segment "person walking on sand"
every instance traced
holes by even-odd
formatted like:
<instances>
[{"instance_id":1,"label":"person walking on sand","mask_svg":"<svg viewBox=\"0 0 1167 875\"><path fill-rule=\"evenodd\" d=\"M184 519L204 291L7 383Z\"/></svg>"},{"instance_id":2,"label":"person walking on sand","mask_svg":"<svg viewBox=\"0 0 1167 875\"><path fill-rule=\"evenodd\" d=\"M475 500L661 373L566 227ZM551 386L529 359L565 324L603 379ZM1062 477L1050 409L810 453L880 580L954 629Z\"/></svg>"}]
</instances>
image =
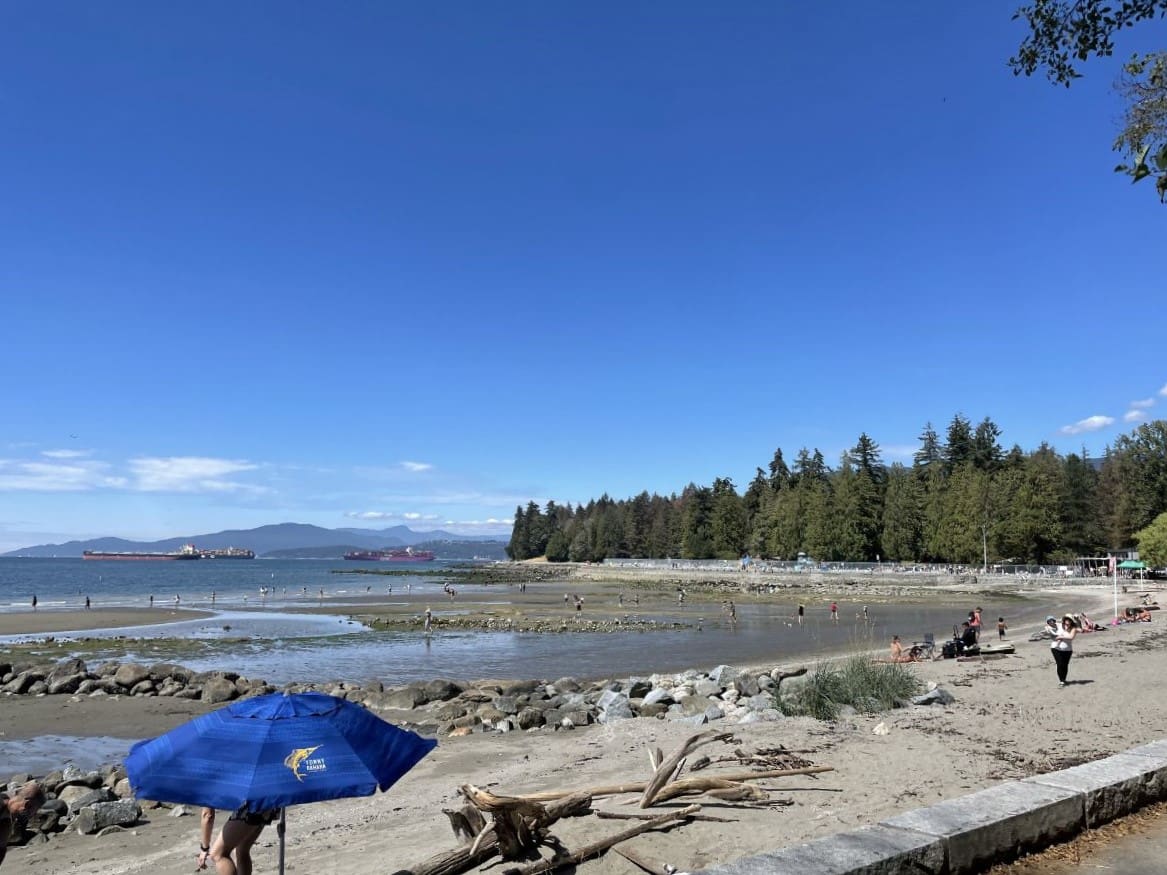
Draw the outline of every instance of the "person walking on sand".
<instances>
[{"instance_id":1,"label":"person walking on sand","mask_svg":"<svg viewBox=\"0 0 1167 875\"><path fill-rule=\"evenodd\" d=\"M805 610L803 604L799 604L797 610L797 618L799 626L802 626L803 624Z\"/></svg>"},{"instance_id":2,"label":"person walking on sand","mask_svg":"<svg viewBox=\"0 0 1167 875\"><path fill-rule=\"evenodd\" d=\"M832 601L830 607L830 612L833 623L838 623L838 606L836 601Z\"/></svg>"},{"instance_id":3,"label":"person walking on sand","mask_svg":"<svg viewBox=\"0 0 1167 875\"><path fill-rule=\"evenodd\" d=\"M34 613L37 609L38 601L37 595L33 594L31 601L31 606Z\"/></svg>"},{"instance_id":4,"label":"person walking on sand","mask_svg":"<svg viewBox=\"0 0 1167 875\"><path fill-rule=\"evenodd\" d=\"M1004 640L1006 638L1007 626L1004 617L999 617L997 624L998 635L1000 640Z\"/></svg>"},{"instance_id":5,"label":"person walking on sand","mask_svg":"<svg viewBox=\"0 0 1167 875\"><path fill-rule=\"evenodd\" d=\"M89 596L85 596L85 609L88 610L91 608L91 601Z\"/></svg>"},{"instance_id":6,"label":"person walking on sand","mask_svg":"<svg viewBox=\"0 0 1167 875\"><path fill-rule=\"evenodd\" d=\"M432 612L429 606L427 606L424 613L424 631L427 635L430 633L432 625Z\"/></svg>"},{"instance_id":7,"label":"person walking on sand","mask_svg":"<svg viewBox=\"0 0 1167 875\"><path fill-rule=\"evenodd\" d=\"M1055 638L1051 643L1051 649L1054 659L1060 688L1065 688L1067 681L1068 668L1073 652L1072 642L1078 631L1071 616L1066 614L1062 619Z\"/></svg>"}]
</instances>

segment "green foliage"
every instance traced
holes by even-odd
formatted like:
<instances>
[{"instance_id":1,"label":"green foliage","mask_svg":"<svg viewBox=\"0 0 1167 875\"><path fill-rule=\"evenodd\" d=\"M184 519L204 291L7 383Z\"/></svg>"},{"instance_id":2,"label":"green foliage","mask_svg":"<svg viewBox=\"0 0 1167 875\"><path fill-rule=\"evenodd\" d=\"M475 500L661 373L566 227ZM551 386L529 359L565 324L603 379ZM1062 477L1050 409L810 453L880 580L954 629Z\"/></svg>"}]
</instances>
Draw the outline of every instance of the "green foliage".
<instances>
[{"instance_id":1,"label":"green foliage","mask_svg":"<svg viewBox=\"0 0 1167 875\"><path fill-rule=\"evenodd\" d=\"M1015 445L1002 455L997 426L986 417L975 430L958 414L948 431L956 445L942 444L931 426L925 427L913 468L882 465L877 444L864 434L833 471L825 465L821 451L801 449L791 471L775 479L760 468L743 497L729 478L719 478L710 486L688 485L678 497L644 493L619 502L606 495L578 507L548 502L542 510L533 503L517 508L508 553L516 561L542 555L557 561L600 561L610 557L738 558L744 550L761 557L793 559L800 551L824 561L872 561L876 559L959 563L980 567L986 555L989 562L1050 562L1130 546L1132 535L1167 510L1167 421L1148 422L1116 440L1097 465L1075 453L1062 457L1046 444L1029 453Z\"/></svg>"},{"instance_id":2,"label":"green foliage","mask_svg":"<svg viewBox=\"0 0 1167 875\"><path fill-rule=\"evenodd\" d=\"M1156 517L1150 525L1135 533L1134 537L1138 544L1140 559L1149 566L1158 567L1167 566L1167 511Z\"/></svg>"},{"instance_id":3,"label":"green foliage","mask_svg":"<svg viewBox=\"0 0 1167 875\"><path fill-rule=\"evenodd\" d=\"M1037 0L1015 12L1014 19L1024 18L1030 31L1009 63L1015 75L1030 75L1043 68L1050 81L1068 86L1081 75L1074 64L1096 56L1111 56L1114 50L1113 34L1139 22L1167 16L1167 0ZM1157 52L1141 56L1136 54L1126 65L1116 89L1126 103L1123 128L1114 144L1114 150L1127 154L1129 163L1119 164L1114 171L1128 175L1136 182L1154 176L1160 201L1167 204L1167 53Z\"/></svg>"},{"instance_id":4,"label":"green foliage","mask_svg":"<svg viewBox=\"0 0 1167 875\"><path fill-rule=\"evenodd\" d=\"M1075 79L1081 77L1073 61L1084 62L1092 56L1111 56L1114 50L1113 35L1120 30L1145 20L1167 16L1167 0L1074 0L1036 0L1032 4L1019 8L1013 19L1024 18L1031 31L1008 63L1015 75L1030 75L1043 68L1051 82L1068 86Z\"/></svg>"},{"instance_id":5,"label":"green foliage","mask_svg":"<svg viewBox=\"0 0 1167 875\"><path fill-rule=\"evenodd\" d=\"M922 685L908 664L874 662L867 654L855 654L840 662L820 662L793 694L775 696L775 707L788 716L809 716L819 720L829 721L837 718L842 707L850 706L862 713L871 714L890 709L919 692Z\"/></svg>"}]
</instances>

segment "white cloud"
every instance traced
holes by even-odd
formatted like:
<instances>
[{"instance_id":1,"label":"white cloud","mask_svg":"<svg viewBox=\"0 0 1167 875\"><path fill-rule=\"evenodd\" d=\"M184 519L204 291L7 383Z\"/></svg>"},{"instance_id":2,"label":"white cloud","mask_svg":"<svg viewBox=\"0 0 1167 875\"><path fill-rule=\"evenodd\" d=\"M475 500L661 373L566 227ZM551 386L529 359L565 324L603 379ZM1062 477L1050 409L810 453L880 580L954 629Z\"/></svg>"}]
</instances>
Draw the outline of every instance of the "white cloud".
<instances>
[{"instance_id":1,"label":"white cloud","mask_svg":"<svg viewBox=\"0 0 1167 875\"><path fill-rule=\"evenodd\" d=\"M474 520L460 521L447 519L442 524L446 526L462 527L464 528L513 526L514 522L513 519L498 519L491 518L484 520Z\"/></svg>"},{"instance_id":2,"label":"white cloud","mask_svg":"<svg viewBox=\"0 0 1167 875\"><path fill-rule=\"evenodd\" d=\"M880 446L881 452L885 458L897 461L913 459L919 445L903 445L889 444Z\"/></svg>"},{"instance_id":3,"label":"white cloud","mask_svg":"<svg viewBox=\"0 0 1167 875\"><path fill-rule=\"evenodd\" d=\"M125 478L111 475L107 464L94 461L77 461L68 464L30 461L0 460L0 491L66 492L71 491L86 491L99 488L112 488L125 487Z\"/></svg>"},{"instance_id":4,"label":"white cloud","mask_svg":"<svg viewBox=\"0 0 1167 875\"><path fill-rule=\"evenodd\" d=\"M427 471L432 469L433 465L429 463L405 460L400 463L401 467L408 471L416 473Z\"/></svg>"},{"instance_id":5,"label":"white cloud","mask_svg":"<svg viewBox=\"0 0 1167 875\"><path fill-rule=\"evenodd\" d=\"M1167 384L1163 384L1165 385L1160 389L1158 394L1163 397L1167 397Z\"/></svg>"},{"instance_id":6,"label":"white cloud","mask_svg":"<svg viewBox=\"0 0 1167 875\"><path fill-rule=\"evenodd\" d=\"M85 450L78 450L61 449L57 450L46 450L41 452L41 455L47 458L58 459L75 459L87 457L91 454L91 451Z\"/></svg>"},{"instance_id":7,"label":"white cloud","mask_svg":"<svg viewBox=\"0 0 1167 875\"><path fill-rule=\"evenodd\" d=\"M441 518L439 514L426 514L415 512L350 511L343 514L348 518L366 521L387 521L396 520L419 521L435 521Z\"/></svg>"},{"instance_id":8,"label":"white cloud","mask_svg":"<svg viewBox=\"0 0 1167 875\"><path fill-rule=\"evenodd\" d=\"M1144 399L1131 401L1129 406L1133 409L1147 409L1152 407L1155 403L1154 398L1148 398Z\"/></svg>"},{"instance_id":9,"label":"white cloud","mask_svg":"<svg viewBox=\"0 0 1167 875\"><path fill-rule=\"evenodd\" d=\"M1063 426L1060 430L1061 434L1072 435L1097 431L1112 425L1116 420L1112 417L1101 415L1094 415L1081 420L1071 425Z\"/></svg>"},{"instance_id":10,"label":"white cloud","mask_svg":"<svg viewBox=\"0 0 1167 875\"><path fill-rule=\"evenodd\" d=\"M133 488L140 491L155 492L220 492L263 491L260 487L226 479L229 475L256 469L258 465L246 461L196 457L141 457L129 460L129 466L135 478Z\"/></svg>"},{"instance_id":11,"label":"white cloud","mask_svg":"<svg viewBox=\"0 0 1167 875\"><path fill-rule=\"evenodd\" d=\"M1138 409L1131 409L1124 414L1123 421L1127 423L1131 423L1141 421L1147 418L1145 411Z\"/></svg>"}]
</instances>

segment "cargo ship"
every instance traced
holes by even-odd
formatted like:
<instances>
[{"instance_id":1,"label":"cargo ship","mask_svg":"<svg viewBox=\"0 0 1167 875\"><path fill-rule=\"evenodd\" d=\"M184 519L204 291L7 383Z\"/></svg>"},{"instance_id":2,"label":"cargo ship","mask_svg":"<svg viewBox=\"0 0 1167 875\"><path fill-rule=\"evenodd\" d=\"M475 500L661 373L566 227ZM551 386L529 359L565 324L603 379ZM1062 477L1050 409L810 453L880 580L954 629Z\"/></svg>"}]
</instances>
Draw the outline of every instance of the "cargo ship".
<instances>
[{"instance_id":1,"label":"cargo ship","mask_svg":"<svg viewBox=\"0 0 1167 875\"><path fill-rule=\"evenodd\" d=\"M200 560L204 554L192 544L186 544L179 551L167 552L111 551L103 551L87 550L83 551L82 558L86 560L160 561L165 560Z\"/></svg>"},{"instance_id":2,"label":"cargo ship","mask_svg":"<svg viewBox=\"0 0 1167 875\"><path fill-rule=\"evenodd\" d=\"M344 560L361 561L417 562L434 560L435 556L432 551L415 550L409 548L401 549L379 550L362 550L354 551L344 554Z\"/></svg>"},{"instance_id":3,"label":"cargo ship","mask_svg":"<svg viewBox=\"0 0 1167 875\"><path fill-rule=\"evenodd\" d=\"M222 549L200 550L201 558L206 559L255 559L255 553L249 549L233 547Z\"/></svg>"}]
</instances>

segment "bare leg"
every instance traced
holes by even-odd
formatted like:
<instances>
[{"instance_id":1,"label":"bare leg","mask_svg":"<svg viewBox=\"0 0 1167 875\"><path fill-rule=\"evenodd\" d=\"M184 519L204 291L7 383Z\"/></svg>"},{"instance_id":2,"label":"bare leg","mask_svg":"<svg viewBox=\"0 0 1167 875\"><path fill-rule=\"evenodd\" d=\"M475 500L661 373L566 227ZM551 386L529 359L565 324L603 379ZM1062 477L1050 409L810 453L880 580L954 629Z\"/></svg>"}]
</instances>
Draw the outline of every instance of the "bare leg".
<instances>
[{"instance_id":1,"label":"bare leg","mask_svg":"<svg viewBox=\"0 0 1167 875\"><path fill-rule=\"evenodd\" d=\"M250 850L263 828L262 826L251 826L239 820L229 820L224 826L218 839L212 849L212 857L215 861L216 875L251 875L251 865ZM236 860L232 861L232 853L235 853Z\"/></svg>"}]
</instances>

